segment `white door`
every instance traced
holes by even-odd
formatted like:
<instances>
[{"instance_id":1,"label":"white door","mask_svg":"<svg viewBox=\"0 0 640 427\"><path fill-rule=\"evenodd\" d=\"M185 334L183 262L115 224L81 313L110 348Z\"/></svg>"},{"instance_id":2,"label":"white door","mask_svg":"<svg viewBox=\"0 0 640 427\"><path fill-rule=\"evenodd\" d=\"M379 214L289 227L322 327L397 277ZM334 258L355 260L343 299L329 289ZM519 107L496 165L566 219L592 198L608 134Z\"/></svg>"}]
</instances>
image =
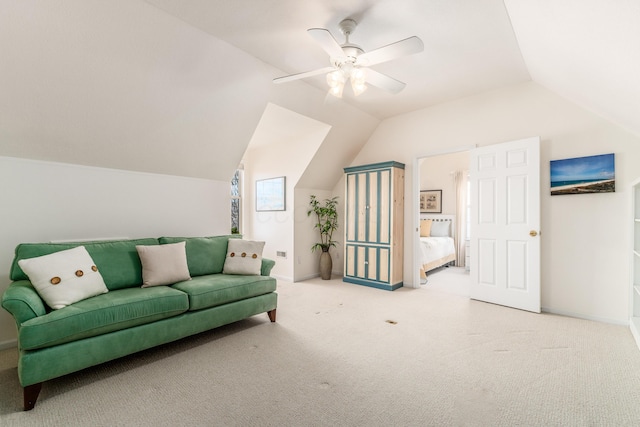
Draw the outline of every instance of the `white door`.
<instances>
[{"instance_id":1,"label":"white door","mask_svg":"<svg viewBox=\"0 0 640 427\"><path fill-rule=\"evenodd\" d=\"M517 141L478 148L471 151L470 162L471 206L471 279L470 298L540 313L540 179L539 138L535 137Z\"/></svg>"}]
</instances>

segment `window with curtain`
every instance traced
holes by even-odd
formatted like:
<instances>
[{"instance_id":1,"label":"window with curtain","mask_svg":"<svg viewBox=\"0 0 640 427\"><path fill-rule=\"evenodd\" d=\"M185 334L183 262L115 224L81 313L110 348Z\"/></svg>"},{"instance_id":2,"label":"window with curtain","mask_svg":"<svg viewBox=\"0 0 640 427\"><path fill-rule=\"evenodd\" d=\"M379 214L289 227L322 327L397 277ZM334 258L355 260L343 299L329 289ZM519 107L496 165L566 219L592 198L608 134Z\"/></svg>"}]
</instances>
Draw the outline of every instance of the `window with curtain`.
<instances>
[{"instance_id":1,"label":"window with curtain","mask_svg":"<svg viewBox=\"0 0 640 427\"><path fill-rule=\"evenodd\" d=\"M469 190L468 171L459 171L454 171L454 177L456 193L456 230L455 234L456 258L456 265L460 267L465 266L466 239L468 238L469 228L470 209L468 196Z\"/></svg>"}]
</instances>

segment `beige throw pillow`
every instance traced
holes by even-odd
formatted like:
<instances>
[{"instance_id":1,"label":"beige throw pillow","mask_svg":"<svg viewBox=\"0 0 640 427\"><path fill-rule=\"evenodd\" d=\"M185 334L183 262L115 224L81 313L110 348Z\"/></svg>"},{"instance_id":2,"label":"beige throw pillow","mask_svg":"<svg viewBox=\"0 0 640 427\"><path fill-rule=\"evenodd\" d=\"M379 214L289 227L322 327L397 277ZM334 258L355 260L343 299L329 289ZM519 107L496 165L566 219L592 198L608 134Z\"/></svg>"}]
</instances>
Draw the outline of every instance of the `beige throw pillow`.
<instances>
[{"instance_id":1,"label":"beige throw pillow","mask_svg":"<svg viewBox=\"0 0 640 427\"><path fill-rule=\"evenodd\" d=\"M432 221L431 219L427 219L425 220L421 220L420 223L420 237L430 237L431 235L431 231Z\"/></svg>"},{"instance_id":2,"label":"beige throw pillow","mask_svg":"<svg viewBox=\"0 0 640 427\"><path fill-rule=\"evenodd\" d=\"M239 239L229 239L227 253L224 265L223 274L250 275L261 275L262 253L265 243L260 241L251 241Z\"/></svg>"},{"instance_id":3,"label":"beige throw pillow","mask_svg":"<svg viewBox=\"0 0 640 427\"><path fill-rule=\"evenodd\" d=\"M107 288L102 277L88 252L84 246L77 247L38 257L19 260L18 264L29 278L32 284L42 299L53 309L58 309L93 296L108 292Z\"/></svg>"},{"instance_id":4,"label":"beige throw pillow","mask_svg":"<svg viewBox=\"0 0 640 427\"><path fill-rule=\"evenodd\" d=\"M178 282L191 279L188 267L186 255L186 242L178 242L180 243L145 246L139 245L135 247L141 260L142 268L143 288L148 287L166 285L171 285Z\"/></svg>"}]
</instances>

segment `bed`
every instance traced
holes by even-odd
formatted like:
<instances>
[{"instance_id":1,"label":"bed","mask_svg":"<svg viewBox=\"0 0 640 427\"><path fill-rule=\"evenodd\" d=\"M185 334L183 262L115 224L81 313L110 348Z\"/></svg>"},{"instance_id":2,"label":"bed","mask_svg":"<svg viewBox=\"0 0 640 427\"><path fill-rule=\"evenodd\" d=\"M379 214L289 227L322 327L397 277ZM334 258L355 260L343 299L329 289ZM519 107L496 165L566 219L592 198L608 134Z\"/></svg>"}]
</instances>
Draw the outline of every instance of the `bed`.
<instances>
[{"instance_id":1,"label":"bed","mask_svg":"<svg viewBox=\"0 0 640 427\"><path fill-rule=\"evenodd\" d=\"M421 265L420 274L422 282L426 282L426 273L432 270L442 266L455 263L456 255L454 232L455 216L451 215L431 215L421 214L420 223L420 237Z\"/></svg>"}]
</instances>

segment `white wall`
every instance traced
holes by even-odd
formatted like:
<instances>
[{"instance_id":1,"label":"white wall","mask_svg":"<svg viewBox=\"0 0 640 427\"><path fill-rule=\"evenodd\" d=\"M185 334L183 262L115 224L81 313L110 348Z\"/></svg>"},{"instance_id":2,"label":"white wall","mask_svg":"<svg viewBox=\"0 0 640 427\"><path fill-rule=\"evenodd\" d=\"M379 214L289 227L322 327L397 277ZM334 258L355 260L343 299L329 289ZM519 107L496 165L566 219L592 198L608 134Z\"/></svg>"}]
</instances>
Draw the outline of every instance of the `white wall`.
<instances>
[{"instance_id":1,"label":"white wall","mask_svg":"<svg viewBox=\"0 0 640 427\"><path fill-rule=\"evenodd\" d=\"M625 323L628 317L629 285L629 257L630 184L640 173L640 138L602 118L583 109L534 83L526 83L391 118L381 124L352 164L360 164L396 160L407 164L405 198L409 202L414 191L412 167L414 159L430 153L474 145L482 146L536 136L541 137L542 304L545 310L594 319ZM550 197L549 192L549 160L608 153L616 153L616 193ZM404 283L413 282L413 239L405 238ZM410 201L405 208L405 236L412 236L413 216Z\"/></svg>"},{"instance_id":2,"label":"white wall","mask_svg":"<svg viewBox=\"0 0 640 427\"><path fill-rule=\"evenodd\" d=\"M0 157L0 192L2 199L0 206L0 234L2 242L0 246L0 293L4 292L9 283L9 271L15 246L23 242L46 242L54 240L84 240L96 238L186 236L230 234L230 186L228 182L126 171L4 157ZM0 310L0 346L15 339L15 323L7 312Z\"/></svg>"},{"instance_id":3,"label":"white wall","mask_svg":"<svg viewBox=\"0 0 640 427\"><path fill-rule=\"evenodd\" d=\"M294 237L296 228L298 205L306 203L297 199L295 189L297 183L330 130L330 126L280 107L268 106L247 150L243 162L245 167L244 226L243 235L248 239L265 241L263 256L275 260L276 264L272 271L272 275L292 282L295 276L294 255L295 250ZM256 180L273 178L283 176L286 180L286 211L262 212L255 212L255 190ZM278 132L282 139L278 141L271 140L265 146L260 142L271 138L263 133ZM292 133L278 131L277 127L287 128L289 125L296 130ZM287 257L278 257L276 252L286 252ZM309 233L302 229L301 233Z\"/></svg>"},{"instance_id":4,"label":"white wall","mask_svg":"<svg viewBox=\"0 0 640 427\"><path fill-rule=\"evenodd\" d=\"M314 215L308 216L310 196L315 195L317 199L321 201L333 197L330 191L314 189L302 189L296 188L295 192L296 196L294 210L295 208L294 252L295 256L294 281L301 281L319 276L319 262L321 250L312 251L312 246L320 241L319 233L315 227L316 219ZM340 275L342 270L341 259L339 253L335 251L342 245L341 228L334 232L332 239L339 241L337 248L330 249L333 266L332 270L336 275Z\"/></svg>"},{"instance_id":5,"label":"white wall","mask_svg":"<svg viewBox=\"0 0 640 427\"><path fill-rule=\"evenodd\" d=\"M420 161L420 190L442 190L442 214L456 215L456 190L453 172L458 171L469 170L469 152L460 152L455 153L426 157Z\"/></svg>"}]
</instances>

